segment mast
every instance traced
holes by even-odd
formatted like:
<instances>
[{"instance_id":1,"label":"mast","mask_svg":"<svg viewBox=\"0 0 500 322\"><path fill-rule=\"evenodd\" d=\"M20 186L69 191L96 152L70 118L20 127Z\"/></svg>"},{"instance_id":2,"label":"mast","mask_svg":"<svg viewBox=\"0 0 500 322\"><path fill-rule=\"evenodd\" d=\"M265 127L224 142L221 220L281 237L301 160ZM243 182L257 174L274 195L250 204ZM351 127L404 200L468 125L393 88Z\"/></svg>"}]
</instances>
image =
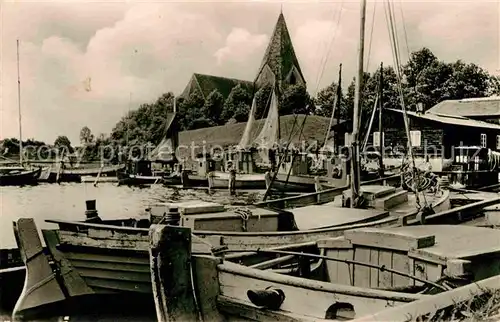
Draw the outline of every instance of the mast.
<instances>
[{"instance_id":1,"label":"mast","mask_svg":"<svg viewBox=\"0 0 500 322\"><path fill-rule=\"evenodd\" d=\"M17 80L18 86L18 108L19 128L19 156L21 166L23 163L23 152L22 135L22 131L21 110L21 97L20 90L21 92L20 83L20 77L19 56L19 40L17 40L17 70L18 82Z\"/></svg>"},{"instance_id":2,"label":"mast","mask_svg":"<svg viewBox=\"0 0 500 322\"><path fill-rule=\"evenodd\" d=\"M275 92L277 92L278 106L277 105L278 113L277 129L278 135L278 147L279 147L281 140L281 132L280 119L279 108L280 108L279 104L281 100L280 101L281 95L279 89Z\"/></svg>"},{"instance_id":3,"label":"mast","mask_svg":"<svg viewBox=\"0 0 500 322\"><path fill-rule=\"evenodd\" d=\"M361 99L361 88L364 75L363 67L364 49L365 19L366 21L366 0L361 0L360 29L360 35L358 51L358 64L356 81L355 86L354 108L353 115L352 147L351 152L351 194L351 208L355 208L358 207L360 192L359 190L360 186L360 171L359 167L360 155L358 138L359 134L360 103Z\"/></svg>"},{"instance_id":4,"label":"mast","mask_svg":"<svg viewBox=\"0 0 500 322\"><path fill-rule=\"evenodd\" d=\"M338 83L336 88L336 92L332 108L332 113L330 119L329 125L326 132L323 148L326 149L326 145L327 145L333 123L334 117L337 107L340 103L341 83L342 64L340 64L339 67L339 72ZM335 150L335 142L333 139L332 144L333 153Z\"/></svg>"},{"instance_id":5,"label":"mast","mask_svg":"<svg viewBox=\"0 0 500 322\"><path fill-rule=\"evenodd\" d=\"M379 146L380 150L379 169L379 176L382 177L384 176L384 166L383 161L384 145L384 141L382 129L382 120L383 98L383 62L381 62L380 69L380 74L379 95L379 122L378 126L379 136Z\"/></svg>"}]
</instances>

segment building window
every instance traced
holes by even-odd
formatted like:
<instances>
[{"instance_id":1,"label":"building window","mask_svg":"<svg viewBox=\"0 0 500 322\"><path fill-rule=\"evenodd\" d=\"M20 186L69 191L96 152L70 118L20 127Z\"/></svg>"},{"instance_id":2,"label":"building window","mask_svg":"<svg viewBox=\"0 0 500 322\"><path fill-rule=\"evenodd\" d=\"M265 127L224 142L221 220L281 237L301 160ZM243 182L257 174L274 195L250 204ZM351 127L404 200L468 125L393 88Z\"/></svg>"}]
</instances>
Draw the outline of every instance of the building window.
<instances>
[{"instance_id":1,"label":"building window","mask_svg":"<svg viewBox=\"0 0 500 322\"><path fill-rule=\"evenodd\" d=\"M378 147L380 142L380 135L378 131L375 131L373 134L373 146ZM382 139L384 143L385 141L385 134L386 133L382 132Z\"/></svg>"},{"instance_id":2,"label":"building window","mask_svg":"<svg viewBox=\"0 0 500 322\"><path fill-rule=\"evenodd\" d=\"M483 148L487 147L487 138L486 134L482 133L480 137L480 138L481 147L485 147Z\"/></svg>"},{"instance_id":3,"label":"building window","mask_svg":"<svg viewBox=\"0 0 500 322\"><path fill-rule=\"evenodd\" d=\"M497 135L496 138L496 149L499 150L500 150L500 135Z\"/></svg>"},{"instance_id":4,"label":"building window","mask_svg":"<svg viewBox=\"0 0 500 322\"><path fill-rule=\"evenodd\" d=\"M420 147L421 145L421 131L415 130L417 131L410 131L410 138L411 146L414 147Z\"/></svg>"}]
</instances>

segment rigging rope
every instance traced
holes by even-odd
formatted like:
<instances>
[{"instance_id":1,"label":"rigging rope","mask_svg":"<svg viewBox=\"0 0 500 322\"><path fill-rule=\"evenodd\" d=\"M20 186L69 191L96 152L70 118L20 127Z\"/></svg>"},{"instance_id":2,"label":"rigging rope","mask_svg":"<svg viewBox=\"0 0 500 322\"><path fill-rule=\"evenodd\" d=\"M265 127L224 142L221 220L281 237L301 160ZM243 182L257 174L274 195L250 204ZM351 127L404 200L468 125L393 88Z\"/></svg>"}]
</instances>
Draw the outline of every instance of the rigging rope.
<instances>
[{"instance_id":1,"label":"rigging rope","mask_svg":"<svg viewBox=\"0 0 500 322\"><path fill-rule=\"evenodd\" d=\"M406 133L408 140L408 158L411 163L412 183L415 185L410 189L415 192L416 202L419 207L421 206L418 192L419 190L419 186L417 178L418 175L412 151L412 147L408 116L407 117L402 87L402 74L400 60L399 46L397 30L394 24L395 19L393 10L390 2L386 0L385 12L386 20L389 33L393 56L397 79L397 86L402 110ZM423 196L424 202L424 206L428 207L427 201L424 194Z\"/></svg>"}]
</instances>

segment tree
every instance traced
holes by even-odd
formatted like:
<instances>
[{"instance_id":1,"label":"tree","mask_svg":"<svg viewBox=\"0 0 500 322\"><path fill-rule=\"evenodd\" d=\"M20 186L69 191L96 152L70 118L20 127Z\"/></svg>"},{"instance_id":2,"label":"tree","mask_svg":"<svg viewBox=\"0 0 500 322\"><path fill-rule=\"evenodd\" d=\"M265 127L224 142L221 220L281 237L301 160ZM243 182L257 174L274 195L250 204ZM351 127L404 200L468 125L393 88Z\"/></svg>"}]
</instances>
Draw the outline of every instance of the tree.
<instances>
[{"instance_id":1,"label":"tree","mask_svg":"<svg viewBox=\"0 0 500 322\"><path fill-rule=\"evenodd\" d=\"M330 117L332 112L335 99L337 95L337 85L334 81L333 83L319 91L316 98L314 100L314 104L319 108L315 108L314 113L316 115ZM347 107L345 98L342 89L340 89L340 98L337 103L335 114L335 118L340 119L347 119Z\"/></svg>"},{"instance_id":2,"label":"tree","mask_svg":"<svg viewBox=\"0 0 500 322\"><path fill-rule=\"evenodd\" d=\"M206 101L202 109L202 112L205 117L206 118L212 121L213 124L221 124L223 123L220 118L224 105L224 98L220 92L215 89L207 96Z\"/></svg>"},{"instance_id":3,"label":"tree","mask_svg":"<svg viewBox=\"0 0 500 322\"><path fill-rule=\"evenodd\" d=\"M187 130L191 129L192 123L195 120L203 116L203 112L202 109L205 105L205 101L202 96L198 91L194 91L192 94L179 105L179 117L180 129Z\"/></svg>"},{"instance_id":4,"label":"tree","mask_svg":"<svg viewBox=\"0 0 500 322\"><path fill-rule=\"evenodd\" d=\"M85 126L81 129L80 134L80 141L82 145L86 145L92 143L94 139L94 137L90 129L86 126Z\"/></svg>"},{"instance_id":5,"label":"tree","mask_svg":"<svg viewBox=\"0 0 500 322\"><path fill-rule=\"evenodd\" d=\"M279 115L300 114L309 114L311 107L311 100L309 95L305 86L301 85L289 85L284 89L281 98Z\"/></svg>"},{"instance_id":6,"label":"tree","mask_svg":"<svg viewBox=\"0 0 500 322\"><path fill-rule=\"evenodd\" d=\"M63 151L65 152L63 153L73 153L74 151L73 146L72 148L71 143L67 136L58 136L55 141L54 144L54 145L60 153Z\"/></svg>"},{"instance_id":7,"label":"tree","mask_svg":"<svg viewBox=\"0 0 500 322\"><path fill-rule=\"evenodd\" d=\"M239 84L237 86L233 87L224 104L224 107L222 112L221 117L224 123L235 116L235 112L241 113L244 110L243 105L245 105L249 108L251 102L251 98L248 92ZM240 115L237 116L241 119Z\"/></svg>"}]
</instances>

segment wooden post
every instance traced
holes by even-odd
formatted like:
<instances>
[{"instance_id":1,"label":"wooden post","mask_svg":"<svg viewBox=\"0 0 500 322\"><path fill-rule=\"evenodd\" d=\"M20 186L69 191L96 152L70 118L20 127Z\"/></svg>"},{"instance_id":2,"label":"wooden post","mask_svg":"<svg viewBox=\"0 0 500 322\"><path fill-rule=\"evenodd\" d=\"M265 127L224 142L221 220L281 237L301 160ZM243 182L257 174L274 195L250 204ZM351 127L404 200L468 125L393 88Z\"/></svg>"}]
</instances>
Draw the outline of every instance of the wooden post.
<instances>
[{"instance_id":1,"label":"wooden post","mask_svg":"<svg viewBox=\"0 0 500 322\"><path fill-rule=\"evenodd\" d=\"M351 208L357 208L360 195L360 174L359 163L360 159L359 142L359 122L361 106L361 95L364 73L364 42L365 30L366 8L366 0L361 0L361 7L360 30L360 35L358 53L358 62L355 89L354 103L353 124L351 152L351 161L352 165L351 170Z\"/></svg>"},{"instance_id":2,"label":"wooden post","mask_svg":"<svg viewBox=\"0 0 500 322\"><path fill-rule=\"evenodd\" d=\"M383 159L384 155L384 141L382 129L382 120L383 98L383 63L382 61L380 68L380 72L379 93L378 107L379 109L379 122L378 122L379 140L380 155L379 164L379 175L381 178L384 177L385 172L384 169Z\"/></svg>"},{"instance_id":3,"label":"wooden post","mask_svg":"<svg viewBox=\"0 0 500 322\"><path fill-rule=\"evenodd\" d=\"M150 254L152 286L158 321L160 322L173 321L200 321L200 313L192 281L191 252L191 231L189 228L159 225L152 225L149 233L150 241Z\"/></svg>"},{"instance_id":4,"label":"wooden post","mask_svg":"<svg viewBox=\"0 0 500 322\"><path fill-rule=\"evenodd\" d=\"M86 208L85 215L86 217L85 222L87 222L98 223L102 221L98 214L98 212L96 208L96 200L86 200Z\"/></svg>"}]
</instances>

